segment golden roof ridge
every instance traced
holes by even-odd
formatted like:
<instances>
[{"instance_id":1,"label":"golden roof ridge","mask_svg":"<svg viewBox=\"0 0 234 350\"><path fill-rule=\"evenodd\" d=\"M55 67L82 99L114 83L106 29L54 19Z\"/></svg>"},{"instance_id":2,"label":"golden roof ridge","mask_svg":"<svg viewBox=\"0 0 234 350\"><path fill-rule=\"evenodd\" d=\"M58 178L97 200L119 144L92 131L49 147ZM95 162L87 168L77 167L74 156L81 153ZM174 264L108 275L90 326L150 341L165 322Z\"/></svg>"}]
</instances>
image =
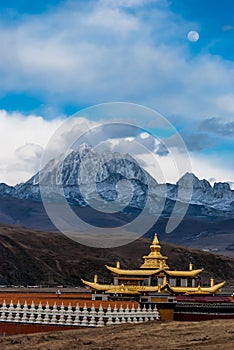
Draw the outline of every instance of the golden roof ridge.
<instances>
[{"instance_id":1,"label":"golden roof ridge","mask_svg":"<svg viewBox=\"0 0 234 350\"><path fill-rule=\"evenodd\" d=\"M161 289L168 289L172 291L174 293L196 294L208 294L215 293L221 288L222 288L225 283L226 282L222 282L220 283L213 285L215 286L203 287L199 286L195 287L178 287L172 286L168 283L161 287Z\"/></svg>"},{"instance_id":2,"label":"golden roof ridge","mask_svg":"<svg viewBox=\"0 0 234 350\"><path fill-rule=\"evenodd\" d=\"M181 277L193 277L197 275L203 271L204 270L202 267L201 269L191 270L169 270L165 269L164 271L166 275L173 277L173 276L178 277L176 276Z\"/></svg>"},{"instance_id":3,"label":"golden roof ridge","mask_svg":"<svg viewBox=\"0 0 234 350\"><path fill-rule=\"evenodd\" d=\"M113 267L106 265L104 266L110 271L116 274L121 275L125 275L123 274L130 275L147 276L149 276L155 274L156 274L162 271L164 269L151 269L153 270L147 269L136 269L132 270L117 268L118 267Z\"/></svg>"}]
</instances>

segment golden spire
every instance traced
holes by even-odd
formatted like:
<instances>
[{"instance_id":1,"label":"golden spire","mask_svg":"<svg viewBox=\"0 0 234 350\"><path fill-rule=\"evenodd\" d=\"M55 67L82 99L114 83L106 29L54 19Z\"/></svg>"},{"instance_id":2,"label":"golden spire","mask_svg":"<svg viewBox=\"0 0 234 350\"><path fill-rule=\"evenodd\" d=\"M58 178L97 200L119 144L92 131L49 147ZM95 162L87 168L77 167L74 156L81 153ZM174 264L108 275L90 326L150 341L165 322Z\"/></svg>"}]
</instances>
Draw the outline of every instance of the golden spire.
<instances>
[{"instance_id":1,"label":"golden spire","mask_svg":"<svg viewBox=\"0 0 234 350\"><path fill-rule=\"evenodd\" d=\"M157 233L155 233L153 241L152 240L152 245L159 245L159 241L157 235Z\"/></svg>"},{"instance_id":2,"label":"golden spire","mask_svg":"<svg viewBox=\"0 0 234 350\"><path fill-rule=\"evenodd\" d=\"M148 255L153 256L161 256L161 247L158 240L157 234L155 232L154 238L151 245L150 246L151 253Z\"/></svg>"},{"instance_id":3,"label":"golden spire","mask_svg":"<svg viewBox=\"0 0 234 350\"><path fill-rule=\"evenodd\" d=\"M150 251L149 255L145 256L143 256L144 262L141 266L141 268L154 268L167 269L168 267L168 265L166 263L167 257L161 255L161 248L156 232L155 234L152 243L150 246Z\"/></svg>"}]
</instances>

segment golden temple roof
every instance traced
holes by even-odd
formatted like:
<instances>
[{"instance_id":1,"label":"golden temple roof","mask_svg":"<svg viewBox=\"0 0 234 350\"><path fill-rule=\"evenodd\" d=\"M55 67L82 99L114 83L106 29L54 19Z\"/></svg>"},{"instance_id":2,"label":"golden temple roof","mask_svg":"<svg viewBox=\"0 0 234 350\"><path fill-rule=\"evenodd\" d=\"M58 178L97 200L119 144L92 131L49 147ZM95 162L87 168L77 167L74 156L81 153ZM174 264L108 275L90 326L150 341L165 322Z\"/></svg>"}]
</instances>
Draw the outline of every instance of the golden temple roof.
<instances>
[{"instance_id":1,"label":"golden temple roof","mask_svg":"<svg viewBox=\"0 0 234 350\"><path fill-rule=\"evenodd\" d=\"M84 281L86 280L81 279L82 283L83 283L88 287L94 290L97 290L104 291L114 287L114 285L106 284L101 284L94 282Z\"/></svg>"},{"instance_id":2,"label":"golden temple roof","mask_svg":"<svg viewBox=\"0 0 234 350\"><path fill-rule=\"evenodd\" d=\"M113 273L117 275L132 276L149 276L156 275L162 272L171 277L194 277L196 276L204 270L202 269L192 270L182 271L178 270L158 269L143 269L138 269L133 270L121 269L116 267L112 267L107 265L105 265L106 268Z\"/></svg>"},{"instance_id":3,"label":"golden temple roof","mask_svg":"<svg viewBox=\"0 0 234 350\"><path fill-rule=\"evenodd\" d=\"M161 270L162 269L146 270L140 269L136 270L132 270L122 269L115 267L111 267L107 265L105 267L113 273L117 275L137 276L148 276L159 273Z\"/></svg>"},{"instance_id":4,"label":"golden temple roof","mask_svg":"<svg viewBox=\"0 0 234 350\"><path fill-rule=\"evenodd\" d=\"M88 287L96 291L103 291L107 293L107 292L111 290L112 293L124 293L124 291L123 286L127 288L126 291L129 292L129 291L136 292L157 292L158 290L158 286L147 286L131 285L125 286L127 285L121 285L105 284L101 284L93 282L86 281L82 279L82 282Z\"/></svg>"},{"instance_id":5,"label":"golden temple roof","mask_svg":"<svg viewBox=\"0 0 234 350\"><path fill-rule=\"evenodd\" d=\"M164 285L161 289L163 290L164 289L171 291L176 294L176 293L181 294L183 293L187 295L194 294L213 294L217 292L220 288L222 288L225 283L226 282L222 282L213 286L205 287L198 286L198 287L173 287L168 284Z\"/></svg>"},{"instance_id":6,"label":"golden temple roof","mask_svg":"<svg viewBox=\"0 0 234 350\"><path fill-rule=\"evenodd\" d=\"M226 282L222 282L213 286L205 287L199 287L201 286L195 287L173 287L168 283L160 287L156 286L147 286L129 285L127 286L123 284L122 285L102 284L81 280L85 285L93 290L98 291L102 291L106 293L132 294L146 293L151 292L158 292L159 290L171 292L174 294L184 294L188 295L195 294L213 294L217 292L221 288L222 288L225 283Z\"/></svg>"},{"instance_id":7,"label":"golden temple roof","mask_svg":"<svg viewBox=\"0 0 234 350\"><path fill-rule=\"evenodd\" d=\"M204 270L202 269L198 269L196 270L189 270L185 271L175 270L176 271L172 270L164 270L165 274L171 277L194 277L196 276Z\"/></svg>"}]
</instances>

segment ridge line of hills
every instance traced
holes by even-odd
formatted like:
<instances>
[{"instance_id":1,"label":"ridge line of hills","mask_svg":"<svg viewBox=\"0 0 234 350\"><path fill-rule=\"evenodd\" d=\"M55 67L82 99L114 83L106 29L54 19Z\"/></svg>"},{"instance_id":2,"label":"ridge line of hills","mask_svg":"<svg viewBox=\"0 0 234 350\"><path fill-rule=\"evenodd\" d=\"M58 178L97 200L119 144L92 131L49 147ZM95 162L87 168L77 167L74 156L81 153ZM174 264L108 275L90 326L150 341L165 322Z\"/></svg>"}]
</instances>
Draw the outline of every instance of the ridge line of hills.
<instances>
[{"instance_id":1,"label":"ridge line of hills","mask_svg":"<svg viewBox=\"0 0 234 350\"><path fill-rule=\"evenodd\" d=\"M127 245L121 247L109 249L100 249L84 246L69 239L61 233L55 232L49 232L35 231L17 226L7 225L0 225L0 285L61 285L82 286L81 278L92 280L95 273L99 275L100 282L112 282L112 275L105 268L106 264L114 266L116 261L119 260L122 268L134 269L139 267L142 261L141 257L149 252L150 239L145 238L141 238ZM162 254L168 256L168 263L171 269L187 270L189 262L193 262L194 268L204 268L205 270L201 277L204 284L208 284L210 277L214 277L217 282L225 280L232 284L234 280L234 260L228 257L192 249L164 242L160 242L162 249Z\"/></svg>"}]
</instances>

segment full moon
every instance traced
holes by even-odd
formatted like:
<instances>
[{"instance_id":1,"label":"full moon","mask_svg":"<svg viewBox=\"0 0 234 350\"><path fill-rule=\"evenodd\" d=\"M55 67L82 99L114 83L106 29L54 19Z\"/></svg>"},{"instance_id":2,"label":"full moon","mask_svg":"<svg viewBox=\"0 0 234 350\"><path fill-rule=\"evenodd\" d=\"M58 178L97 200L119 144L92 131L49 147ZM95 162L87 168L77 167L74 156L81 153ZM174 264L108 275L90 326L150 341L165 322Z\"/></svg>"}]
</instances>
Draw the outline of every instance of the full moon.
<instances>
[{"instance_id":1,"label":"full moon","mask_svg":"<svg viewBox=\"0 0 234 350\"><path fill-rule=\"evenodd\" d=\"M187 37L189 41L194 42L198 41L199 39L199 35L197 31L190 31L189 33L188 31Z\"/></svg>"}]
</instances>

